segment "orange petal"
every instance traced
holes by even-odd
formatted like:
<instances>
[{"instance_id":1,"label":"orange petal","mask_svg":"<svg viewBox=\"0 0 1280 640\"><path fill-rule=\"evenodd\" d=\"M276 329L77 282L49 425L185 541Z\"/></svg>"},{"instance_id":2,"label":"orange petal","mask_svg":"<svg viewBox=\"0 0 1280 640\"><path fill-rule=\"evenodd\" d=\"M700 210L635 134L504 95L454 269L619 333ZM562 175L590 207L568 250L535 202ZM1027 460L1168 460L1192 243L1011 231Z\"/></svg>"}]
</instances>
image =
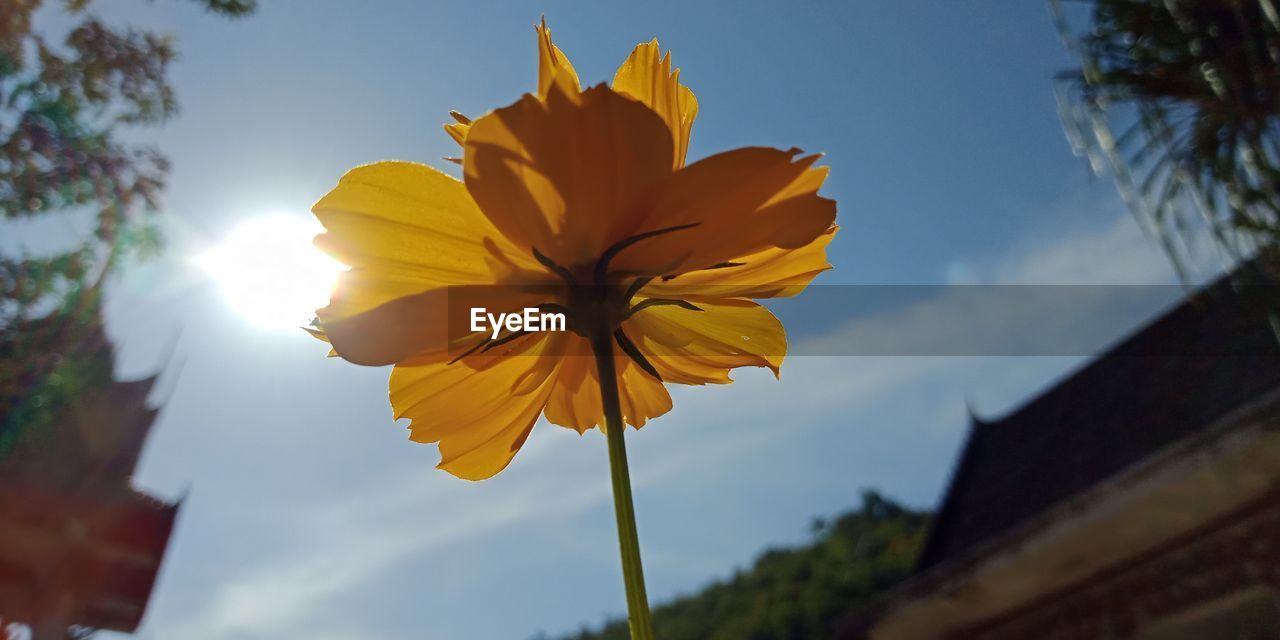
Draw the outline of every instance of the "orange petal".
<instances>
[{"instance_id":1,"label":"orange petal","mask_svg":"<svg viewBox=\"0 0 1280 640\"><path fill-rule=\"evenodd\" d=\"M558 376L546 407L545 416L549 422L574 429L582 433L600 424L603 412L595 368L596 364L587 340L579 336L568 336Z\"/></svg>"},{"instance_id":2,"label":"orange petal","mask_svg":"<svg viewBox=\"0 0 1280 640\"><path fill-rule=\"evenodd\" d=\"M658 229L694 224L698 226L644 240L626 251L613 263L616 269L654 275L675 274L702 269L771 248L796 249L806 246L830 228L835 218L835 202L816 195L827 172L811 168L818 156L795 157L801 152L756 147L739 149L712 156L678 170L666 184L643 226L647 229Z\"/></svg>"},{"instance_id":3,"label":"orange petal","mask_svg":"<svg viewBox=\"0 0 1280 640\"><path fill-rule=\"evenodd\" d=\"M484 213L505 236L522 249L530 251L535 247L561 265L572 268L593 264L606 247L634 234L646 215L645 203L671 175L672 142L664 123L652 110L607 88L596 87L575 95L554 87L544 102L530 96L477 120L466 137L464 161L465 184Z\"/></svg>"},{"instance_id":4,"label":"orange petal","mask_svg":"<svg viewBox=\"0 0 1280 640\"><path fill-rule=\"evenodd\" d=\"M560 334L547 334L528 342L522 353L503 356L480 356L495 360L491 365L478 370L461 363L402 364L395 367L390 378L390 397L396 418L411 418L410 437L414 442L439 443L441 458L439 467L460 478L478 480L491 477L506 467L528 436L550 393L559 361L555 355Z\"/></svg>"},{"instance_id":5,"label":"orange petal","mask_svg":"<svg viewBox=\"0 0 1280 640\"><path fill-rule=\"evenodd\" d=\"M576 72L567 57L552 41L550 30L544 19L535 27L538 43L538 85L536 95L544 100L553 85L559 83L564 91L579 92L579 80ZM459 146L463 145L473 121L455 110L449 113L457 122L443 124L446 132Z\"/></svg>"},{"instance_id":6,"label":"orange petal","mask_svg":"<svg viewBox=\"0 0 1280 640\"><path fill-rule=\"evenodd\" d=\"M838 228L832 227L808 244L797 249L770 248L734 258L724 267L687 272L667 281L656 281L639 291L640 296L658 298L684 299L692 297L713 298L768 298L793 296L803 291L818 274L831 268L826 256L826 251Z\"/></svg>"},{"instance_id":7,"label":"orange petal","mask_svg":"<svg viewBox=\"0 0 1280 640\"><path fill-rule=\"evenodd\" d=\"M637 313L624 324L629 335L663 377L668 382L687 384L728 383L728 369L746 366L768 367L777 374L786 354L786 338L784 329L776 317L764 307L751 301L728 299L694 299L693 303L703 311L696 311L674 306L651 306Z\"/></svg>"},{"instance_id":8,"label":"orange petal","mask_svg":"<svg viewBox=\"0 0 1280 640\"><path fill-rule=\"evenodd\" d=\"M674 142L673 166L678 167L684 164L687 154L692 126L698 110L698 103L692 91L686 86L679 83L679 69L672 70L669 51L665 56L660 55L659 42L655 39L650 42L639 44L617 71L612 84L614 89L640 101L661 116L670 130Z\"/></svg>"},{"instance_id":9,"label":"orange petal","mask_svg":"<svg viewBox=\"0 0 1280 640\"><path fill-rule=\"evenodd\" d=\"M469 118L457 111L450 111L449 115L454 118L455 122L443 125L447 134L461 147L470 128L471 122Z\"/></svg>"},{"instance_id":10,"label":"orange petal","mask_svg":"<svg viewBox=\"0 0 1280 640\"><path fill-rule=\"evenodd\" d=\"M457 313L460 305L449 305L449 299L473 287L485 292L490 308L504 311L533 298L514 299L509 288L483 286L500 281L534 283L548 277L541 267L513 247L481 213L461 182L425 165L403 162L382 162L352 169L312 209L327 231L316 239L317 246L353 268L341 274L328 306L318 311L322 330L338 354L355 363L373 365L389 364L426 352L443 352L466 324L464 320L448 318L448 313Z\"/></svg>"},{"instance_id":11,"label":"orange petal","mask_svg":"<svg viewBox=\"0 0 1280 640\"><path fill-rule=\"evenodd\" d=\"M352 169L311 209L327 231L316 238L316 246L353 268L340 276L327 316L352 316L395 299L443 286L488 283L513 277L519 271L541 272L539 265L518 253L483 215L460 181L425 165L406 162L381 162Z\"/></svg>"},{"instance_id":12,"label":"orange petal","mask_svg":"<svg viewBox=\"0 0 1280 640\"><path fill-rule=\"evenodd\" d=\"M549 95L552 85L559 83L565 88L575 92L579 90L579 80L576 72L569 60L558 47L553 44L550 29L546 26L545 17L539 25L534 25L538 35L539 62L538 85L537 95L544 99Z\"/></svg>"},{"instance_id":13,"label":"orange petal","mask_svg":"<svg viewBox=\"0 0 1280 640\"><path fill-rule=\"evenodd\" d=\"M467 134L470 128L470 124L454 123L447 123L442 126L446 132L459 146L463 146Z\"/></svg>"},{"instance_id":14,"label":"orange petal","mask_svg":"<svg viewBox=\"0 0 1280 640\"><path fill-rule=\"evenodd\" d=\"M645 371L627 356L619 354L617 358L617 366L619 373L619 391L622 411L625 423L629 424L638 429L644 426L649 419L660 416L668 412L673 406L672 400L663 383Z\"/></svg>"},{"instance_id":15,"label":"orange petal","mask_svg":"<svg viewBox=\"0 0 1280 640\"><path fill-rule=\"evenodd\" d=\"M550 423L575 429L580 433L603 425L603 412L600 397L599 378L589 342L585 339L574 335L569 336L558 377L548 399L545 416ZM618 372L620 401L624 422L638 428L642 426L650 419L664 414L672 408L671 398L664 385L643 370L622 353L615 353L615 365Z\"/></svg>"}]
</instances>

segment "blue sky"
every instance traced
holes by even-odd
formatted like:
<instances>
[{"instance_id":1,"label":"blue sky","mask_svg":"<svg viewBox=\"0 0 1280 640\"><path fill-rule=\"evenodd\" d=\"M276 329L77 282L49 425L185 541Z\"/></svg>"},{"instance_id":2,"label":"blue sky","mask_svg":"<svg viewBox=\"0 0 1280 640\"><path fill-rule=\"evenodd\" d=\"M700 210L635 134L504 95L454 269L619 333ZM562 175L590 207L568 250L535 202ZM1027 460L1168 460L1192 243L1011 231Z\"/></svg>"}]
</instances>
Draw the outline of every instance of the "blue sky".
<instances>
[{"instance_id":1,"label":"blue sky","mask_svg":"<svg viewBox=\"0 0 1280 640\"><path fill-rule=\"evenodd\" d=\"M534 22L543 14L585 83L606 81L635 43L657 36L701 102L690 157L750 144L824 151L832 172L824 193L838 200L841 225L822 284L1149 284L1175 281L1163 255L1143 237L1110 188L1070 152L1055 110L1052 75L1069 65L1043 2L965 3L910 2L520 3L265 1L257 15L233 23L202 14L190 2L102 3L110 18L174 32L183 52L172 72L184 112L164 129L143 134L169 152L175 166L164 206L169 247L165 258L132 268L113 284L108 317L124 376L150 373L177 335L176 355L156 397L165 404L136 479L139 486L170 497L190 489L141 637L163 639L521 638L596 624L624 610L603 438L541 424L508 471L476 485L437 471L434 447L411 444L386 405L386 372L323 358L325 349L299 331L259 327L233 312L192 259L242 222L265 216L299 217L353 165L389 158L434 162L455 149L440 128L450 108L476 115L513 101L535 84ZM731 574L770 545L803 543L810 519L853 507L862 488L873 487L916 506L936 503L967 425L966 410L998 415L1077 364L1079 357L803 357L788 360L780 382L759 371L741 371L731 387L676 389L676 409L629 438L649 592L656 603ZM931 313L955 324L987 322L981 315L940 303ZM794 338L818 346L824 335Z\"/></svg>"}]
</instances>

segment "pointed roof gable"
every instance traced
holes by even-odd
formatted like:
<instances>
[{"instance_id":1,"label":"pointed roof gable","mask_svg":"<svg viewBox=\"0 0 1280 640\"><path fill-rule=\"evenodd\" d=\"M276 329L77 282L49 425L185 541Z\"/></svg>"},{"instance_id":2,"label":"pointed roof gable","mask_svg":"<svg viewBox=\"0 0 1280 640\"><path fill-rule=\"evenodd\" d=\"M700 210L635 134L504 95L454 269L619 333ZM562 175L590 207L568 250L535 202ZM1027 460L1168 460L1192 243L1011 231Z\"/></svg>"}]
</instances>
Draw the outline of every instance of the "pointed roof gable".
<instances>
[{"instance_id":1,"label":"pointed roof gable","mask_svg":"<svg viewBox=\"0 0 1280 640\"><path fill-rule=\"evenodd\" d=\"M1268 310L1279 310L1276 285L1237 287L1225 277L1167 313L1010 414L988 423L972 418L970 432L940 510L919 561L918 572L1011 529L1170 444L1206 428L1220 418L1280 388L1280 348Z\"/></svg>"}]
</instances>

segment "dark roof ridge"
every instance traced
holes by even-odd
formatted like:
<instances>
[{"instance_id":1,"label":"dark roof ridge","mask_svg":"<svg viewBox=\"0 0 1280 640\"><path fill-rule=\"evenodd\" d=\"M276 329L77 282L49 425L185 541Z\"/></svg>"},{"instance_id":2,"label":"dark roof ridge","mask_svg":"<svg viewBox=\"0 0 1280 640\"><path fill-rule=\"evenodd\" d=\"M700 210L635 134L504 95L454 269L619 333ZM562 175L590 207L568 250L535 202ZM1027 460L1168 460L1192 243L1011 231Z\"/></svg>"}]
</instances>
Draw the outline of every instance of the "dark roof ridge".
<instances>
[{"instance_id":1,"label":"dark roof ridge","mask_svg":"<svg viewBox=\"0 0 1280 640\"><path fill-rule=\"evenodd\" d=\"M1233 395L1255 393L1280 383L1280 374L1258 373L1280 363L1280 341L1254 314L1260 309L1235 281L1238 272L1221 277L1113 343L1103 354L1075 369L995 420L983 420L969 410L970 429L915 570L919 571L1088 488L1147 453L1198 428L1243 399ZM1249 382L1218 399L1194 398L1188 391L1189 380L1206 379L1226 386L1231 376ZM1254 372L1254 363L1221 356L1254 356L1266 359ZM1094 446L1092 438L1120 445L1117 452ZM1181 403L1187 410L1180 413L1166 406ZM1161 415L1177 425L1158 425ZM1062 478L1045 478L1057 472Z\"/></svg>"}]
</instances>

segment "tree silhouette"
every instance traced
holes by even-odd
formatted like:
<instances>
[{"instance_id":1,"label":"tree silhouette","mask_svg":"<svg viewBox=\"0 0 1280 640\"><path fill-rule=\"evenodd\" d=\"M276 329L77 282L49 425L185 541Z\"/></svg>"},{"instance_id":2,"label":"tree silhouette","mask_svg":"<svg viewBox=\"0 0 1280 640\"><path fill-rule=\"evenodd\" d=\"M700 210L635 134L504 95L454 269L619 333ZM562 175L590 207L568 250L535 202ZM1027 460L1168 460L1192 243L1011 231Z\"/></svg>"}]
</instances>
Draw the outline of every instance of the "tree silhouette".
<instances>
[{"instance_id":1,"label":"tree silhouette","mask_svg":"<svg viewBox=\"0 0 1280 640\"><path fill-rule=\"evenodd\" d=\"M127 257L143 257L160 246L155 223L169 162L159 150L129 138L132 130L162 124L177 113L178 105L168 74L178 50L171 36L112 24L99 16L91 0L65 0L47 5L41 0L0 0L0 240L0 354L0 462L20 439L49 430L59 414L88 391L112 384L111 362L76 355L101 352L103 342L99 314L102 283ZM56 221L61 218L90 220L83 237L56 237L56 249L32 248L13 241L12 228ZM223 17L241 17L255 10L256 0L190 0ZM89 637L93 629L73 627L52 632L69 638ZM57 33L43 32L35 22L56 13ZM5 620L1 636L31 634Z\"/></svg>"},{"instance_id":2,"label":"tree silhouette","mask_svg":"<svg viewBox=\"0 0 1280 640\"><path fill-rule=\"evenodd\" d=\"M1089 26L1078 35L1065 16L1069 7L1059 0L1050 0L1059 31L1081 66L1061 75L1060 103L1064 122L1077 151L1088 154L1095 171L1109 165L1128 205L1160 240L1181 272L1189 255L1187 238L1198 229L1208 229L1219 245L1237 259L1257 250L1271 252L1280 238L1280 17L1272 0L1088 0Z\"/></svg>"},{"instance_id":3,"label":"tree silhouette","mask_svg":"<svg viewBox=\"0 0 1280 640\"><path fill-rule=\"evenodd\" d=\"M177 53L172 37L108 24L93 12L90 0L63 0L61 9L72 22L60 43L33 29L33 18L44 0L6 0L0 10L0 215L6 223L57 214L87 213L94 216L93 234L49 255L31 255L9 246L0 258L0 326L81 301L124 256L156 249L158 241L153 220L169 162L156 148L123 140L127 129L163 123L177 112L178 105L166 74ZM242 16L254 10L255 0L198 0L208 11L227 16Z\"/></svg>"},{"instance_id":4,"label":"tree silhouette","mask_svg":"<svg viewBox=\"0 0 1280 640\"><path fill-rule=\"evenodd\" d=\"M94 12L90 0L63 0L60 8L70 24L58 39L35 29L33 20L44 0L6 0L0 7L0 229L23 222L80 216L92 217L92 231L83 238L59 238L59 249L37 253L11 243L0 244L0 330L38 325L60 333L58 338L73 344L77 325L95 325L103 280L126 256L145 255L158 247L155 218L169 163L160 150L125 139L130 129L159 125L177 113L178 105L167 74L177 52L170 36L108 24ZM5 342L4 365L0 367L0 442L12 427L14 398L27 398L51 376L50 345L10 336ZM255 9L255 0L195 0L212 13L235 18Z\"/></svg>"},{"instance_id":5,"label":"tree silhouette","mask_svg":"<svg viewBox=\"0 0 1280 640\"><path fill-rule=\"evenodd\" d=\"M699 591L654 608L655 634L665 640L792 640L836 637L850 614L910 574L926 533L930 514L905 507L872 491L864 492L860 507L810 529L815 538L808 544L786 549L778 548L765 551L753 565ZM563 636L563 640L626 640L629 636L626 620L614 620L596 630L584 629L575 634ZM548 637L543 632L531 640Z\"/></svg>"}]
</instances>

